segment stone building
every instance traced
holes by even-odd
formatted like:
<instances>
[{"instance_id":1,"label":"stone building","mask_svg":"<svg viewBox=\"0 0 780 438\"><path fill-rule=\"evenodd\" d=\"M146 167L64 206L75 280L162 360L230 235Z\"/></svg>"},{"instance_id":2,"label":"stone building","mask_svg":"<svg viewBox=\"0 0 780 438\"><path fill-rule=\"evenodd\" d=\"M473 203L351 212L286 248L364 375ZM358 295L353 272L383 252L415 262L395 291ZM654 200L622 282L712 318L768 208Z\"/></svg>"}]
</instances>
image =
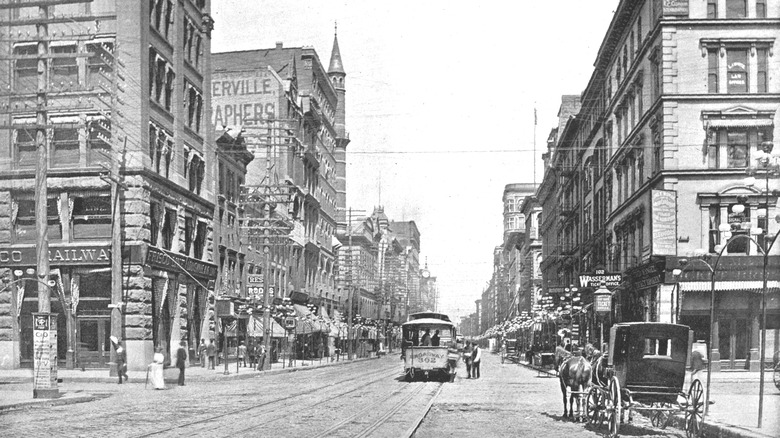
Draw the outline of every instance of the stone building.
<instances>
[{"instance_id":1,"label":"stone building","mask_svg":"<svg viewBox=\"0 0 780 438\"><path fill-rule=\"evenodd\" d=\"M274 48L213 54L213 69L212 92L214 96L213 122L219 128L240 125L255 160L248 166L246 183L249 188L265 188L286 194L289 205L273 205L273 215L292 227L287 245L279 244L272 249L269 286L273 287L278 298L294 295L295 301L316 303L326 317L333 317L339 308L345 309L347 297L337 285L337 258L336 237L345 204L346 176L346 147L349 141L345 128L345 73L337 38L335 37L329 66L326 70L315 50L309 47L285 47L279 42ZM272 170L269 175L266 170L269 163Z\"/></svg>"},{"instance_id":2,"label":"stone building","mask_svg":"<svg viewBox=\"0 0 780 438\"><path fill-rule=\"evenodd\" d=\"M547 236L559 236L552 252L545 251L544 270L548 290L554 285L576 284L577 277L602 271L622 275L622 281L614 288L614 308L607 323L626 321L678 321L694 328L696 338L708 340L713 323L713 368L759 369L761 279L765 268L769 274L767 344L769 360L778 348L778 257L780 245L772 246L766 267L761 253L778 231L776 190L779 182L760 168L763 152L776 144L780 79L771 73L780 70L774 46L780 34L780 2L773 0L716 0L681 2L645 1L621 1L600 47L591 78L581 97L582 107L557 134L540 196L543 207L544 248L548 248ZM704 260L693 260L698 253L712 254L708 262L714 265L719 253L715 292L715 321L710 321L710 272ZM749 169L757 167L758 185L745 180ZM680 279L671 275L683 258L686 263Z\"/></svg>"},{"instance_id":3,"label":"stone building","mask_svg":"<svg viewBox=\"0 0 780 438\"><path fill-rule=\"evenodd\" d=\"M59 314L57 357L67 367L108 367L111 355L110 334L126 341L129 369L145 369L158 345L170 353L182 339L192 347L207 326L209 284L217 277L213 261L212 226L215 192L215 149L210 121L202 117L209 110L210 35L213 24L208 0L130 2L110 0L96 0L82 3L60 4L47 8L58 17L48 24L49 50L58 55L47 63L50 86L48 90L48 232L50 273L56 284L51 290L51 312ZM2 52L17 59L3 62L5 87L13 92L2 99L3 125L17 128L0 132L0 203L0 254L11 255L0 267L2 282L0 317L0 367L28 367L32 361L32 312L37 311L34 213L32 192L36 153L34 138L35 109L28 104L36 97L37 61L23 56L36 53L37 7L3 10L4 34L32 35L2 42ZM121 210L122 223L112 223L111 179L120 183L118 206ZM112 227L121 227L121 254L110 253ZM111 278L110 263L121 256L122 277ZM113 303L111 293L114 282L122 282L122 302ZM119 175L108 171L110 160L120 160Z\"/></svg>"}]
</instances>

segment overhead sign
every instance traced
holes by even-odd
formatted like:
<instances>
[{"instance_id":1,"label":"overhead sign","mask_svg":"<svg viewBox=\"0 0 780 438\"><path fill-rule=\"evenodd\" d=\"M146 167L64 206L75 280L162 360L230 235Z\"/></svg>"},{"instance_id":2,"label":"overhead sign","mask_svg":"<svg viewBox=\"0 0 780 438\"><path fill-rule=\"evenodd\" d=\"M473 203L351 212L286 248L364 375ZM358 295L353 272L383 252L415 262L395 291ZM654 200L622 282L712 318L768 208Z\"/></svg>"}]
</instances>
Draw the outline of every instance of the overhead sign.
<instances>
[{"instance_id":1,"label":"overhead sign","mask_svg":"<svg viewBox=\"0 0 780 438\"><path fill-rule=\"evenodd\" d=\"M619 286L623 279L621 273L607 273L603 270L596 270L594 274L579 275L580 287L598 288L603 281L608 288L612 287L613 288Z\"/></svg>"},{"instance_id":2,"label":"overhead sign","mask_svg":"<svg viewBox=\"0 0 780 438\"><path fill-rule=\"evenodd\" d=\"M111 260L110 245L66 246L60 246L50 245L48 253L49 264L54 266L73 265L109 265ZM36 265L36 250L34 246L32 247L10 247L0 248L0 262L5 266L32 266Z\"/></svg>"},{"instance_id":3,"label":"overhead sign","mask_svg":"<svg viewBox=\"0 0 780 438\"><path fill-rule=\"evenodd\" d=\"M663 0L663 16L688 16L689 12L689 0Z\"/></svg>"},{"instance_id":4,"label":"overhead sign","mask_svg":"<svg viewBox=\"0 0 780 438\"><path fill-rule=\"evenodd\" d=\"M149 246L146 259L146 264L156 268L182 273L186 273L198 277L204 277L208 279L215 279L217 275L217 266L214 264L195 259L176 252L167 251L153 246Z\"/></svg>"},{"instance_id":5,"label":"overhead sign","mask_svg":"<svg viewBox=\"0 0 780 438\"><path fill-rule=\"evenodd\" d=\"M652 234L652 255L676 255L677 215L677 195L676 191L670 190L651 190Z\"/></svg>"}]
</instances>

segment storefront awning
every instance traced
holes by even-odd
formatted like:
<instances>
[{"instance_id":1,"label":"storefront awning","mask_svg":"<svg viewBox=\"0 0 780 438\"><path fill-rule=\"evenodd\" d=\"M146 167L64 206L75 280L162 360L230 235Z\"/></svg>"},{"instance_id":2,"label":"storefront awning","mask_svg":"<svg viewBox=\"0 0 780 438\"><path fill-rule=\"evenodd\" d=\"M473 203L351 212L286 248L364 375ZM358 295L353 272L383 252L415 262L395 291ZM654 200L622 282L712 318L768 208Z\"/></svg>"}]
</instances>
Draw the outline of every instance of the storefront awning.
<instances>
[{"instance_id":1,"label":"storefront awning","mask_svg":"<svg viewBox=\"0 0 780 438\"><path fill-rule=\"evenodd\" d=\"M251 337L262 337L264 334L263 316L253 315L250 319L247 328L247 334ZM271 317L271 338L281 338L286 336L286 331Z\"/></svg>"},{"instance_id":2,"label":"storefront awning","mask_svg":"<svg viewBox=\"0 0 780 438\"><path fill-rule=\"evenodd\" d=\"M763 292L763 281L716 281L715 286L715 291L738 291ZM685 292L709 292L711 289L711 282L705 281L696 281L692 282L680 282L680 289ZM780 281L773 280L767 282L768 292L773 293L780 291Z\"/></svg>"}]
</instances>

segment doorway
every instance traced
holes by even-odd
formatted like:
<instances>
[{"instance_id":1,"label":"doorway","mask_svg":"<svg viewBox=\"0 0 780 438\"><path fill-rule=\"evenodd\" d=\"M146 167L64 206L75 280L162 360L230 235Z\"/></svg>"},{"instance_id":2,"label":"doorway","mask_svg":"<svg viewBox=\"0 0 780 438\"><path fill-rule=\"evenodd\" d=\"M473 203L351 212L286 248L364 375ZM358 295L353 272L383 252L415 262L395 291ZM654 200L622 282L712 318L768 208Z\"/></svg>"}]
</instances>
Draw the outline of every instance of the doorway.
<instances>
[{"instance_id":1,"label":"doorway","mask_svg":"<svg viewBox=\"0 0 780 438\"><path fill-rule=\"evenodd\" d=\"M727 319L719 319L719 349L722 369L745 369L749 352L749 327L748 320L743 318L729 318Z\"/></svg>"},{"instance_id":2,"label":"doorway","mask_svg":"<svg viewBox=\"0 0 780 438\"><path fill-rule=\"evenodd\" d=\"M109 366L110 356L110 318L86 318L82 317L78 319L77 328L77 367L84 368L105 368Z\"/></svg>"}]
</instances>

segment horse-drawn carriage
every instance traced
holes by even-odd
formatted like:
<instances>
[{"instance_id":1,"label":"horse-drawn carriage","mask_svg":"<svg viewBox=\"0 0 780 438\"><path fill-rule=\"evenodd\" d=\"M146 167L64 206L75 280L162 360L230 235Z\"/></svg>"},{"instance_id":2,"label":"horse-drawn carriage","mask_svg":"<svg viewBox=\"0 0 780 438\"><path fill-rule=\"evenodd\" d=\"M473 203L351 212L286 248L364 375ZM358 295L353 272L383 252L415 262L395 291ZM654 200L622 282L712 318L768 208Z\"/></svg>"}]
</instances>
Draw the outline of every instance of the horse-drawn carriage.
<instances>
[{"instance_id":1,"label":"horse-drawn carriage","mask_svg":"<svg viewBox=\"0 0 780 438\"><path fill-rule=\"evenodd\" d=\"M684 413L686 436L697 437L700 433L704 407L704 392L701 382L697 379L690 384L687 392L683 392L693 337L692 332L688 326L674 324L642 322L616 324L611 329L608 356L593 361L593 382L587 394L586 413L590 426L599 426L605 422L609 424L609 437L617 437L625 411L631 419L631 410L649 413L654 427L665 427L671 415Z\"/></svg>"}]
</instances>

